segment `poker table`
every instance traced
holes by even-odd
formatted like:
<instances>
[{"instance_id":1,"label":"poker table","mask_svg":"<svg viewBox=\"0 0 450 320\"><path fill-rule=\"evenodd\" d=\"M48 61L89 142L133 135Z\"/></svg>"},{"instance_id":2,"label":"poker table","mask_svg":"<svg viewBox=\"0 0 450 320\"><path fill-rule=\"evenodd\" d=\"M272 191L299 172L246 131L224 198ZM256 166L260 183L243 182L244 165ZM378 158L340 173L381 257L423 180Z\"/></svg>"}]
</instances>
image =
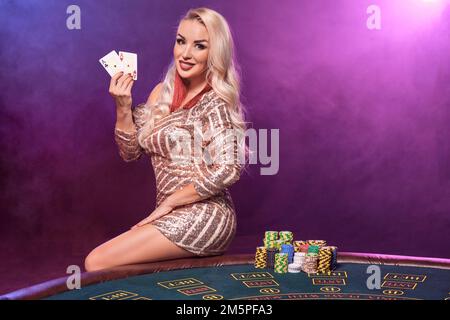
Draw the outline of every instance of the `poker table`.
<instances>
[{"instance_id":1,"label":"poker table","mask_svg":"<svg viewBox=\"0 0 450 320\"><path fill-rule=\"evenodd\" d=\"M220 256L170 260L161 262L117 267L95 272L88 272L81 274L81 289L68 290L66 283L68 278L64 277L12 292L0 297L0 299L83 300L273 300L319 300L323 299L354 300L450 300L450 259L443 259L339 252L337 268L330 274L287 273L283 274L275 273L273 269L254 267L255 254L226 255ZM370 276L378 277L378 281L367 281ZM368 288L368 282L372 283L372 288Z\"/></svg>"}]
</instances>

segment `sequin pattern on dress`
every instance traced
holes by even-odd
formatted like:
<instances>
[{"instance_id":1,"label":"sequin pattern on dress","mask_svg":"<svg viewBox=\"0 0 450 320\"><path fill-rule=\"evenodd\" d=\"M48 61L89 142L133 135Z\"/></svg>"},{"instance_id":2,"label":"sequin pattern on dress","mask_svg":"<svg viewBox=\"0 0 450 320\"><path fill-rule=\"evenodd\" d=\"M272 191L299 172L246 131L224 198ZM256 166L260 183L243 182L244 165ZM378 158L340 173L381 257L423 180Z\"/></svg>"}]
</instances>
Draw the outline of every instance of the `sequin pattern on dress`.
<instances>
[{"instance_id":1,"label":"sequin pattern on dress","mask_svg":"<svg viewBox=\"0 0 450 320\"><path fill-rule=\"evenodd\" d=\"M179 109L157 121L152 132L147 134L142 147L138 142L138 131L143 125L143 108L148 107L144 104L139 104L132 111L136 132L125 132L115 127L115 138L121 158L126 162L135 161L145 153L150 156L156 180L156 206L160 205L169 195L191 182L202 199L194 203L177 207L168 214L152 222L157 229L175 244L199 256L219 255L224 253L228 248L235 235L236 229L236 217L235 208L228 188L239 180L242 167L237 159L237 140L232 138L232 122L225 101L212 90L204 94L194 107L187 109ZM181 161L183 157L174 158L173 149L179 147L176 140L182 137L191 137L186 146L184 156L195 158L194 138L197 133L201 136L202 141L200 161ZM209 155L208 162L203 154Z\"/></svg>"}]
</instances>

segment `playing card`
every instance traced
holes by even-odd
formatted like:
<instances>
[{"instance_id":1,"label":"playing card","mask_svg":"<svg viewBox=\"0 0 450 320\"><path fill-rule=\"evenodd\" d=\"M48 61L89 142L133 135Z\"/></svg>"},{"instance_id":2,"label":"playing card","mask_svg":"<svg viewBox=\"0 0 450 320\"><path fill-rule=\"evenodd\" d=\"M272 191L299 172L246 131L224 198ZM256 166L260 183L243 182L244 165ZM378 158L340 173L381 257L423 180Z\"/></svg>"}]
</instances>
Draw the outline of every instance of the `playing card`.
<instances>
[{"instance_id":1,"label":"playing card","mask_svg":"<svg viewBox=\"0 0 450 320\"><path fill-rule=\"evenodd\" d=\"M115 52L117 51L113 50L99 60L99 61L111 77L115 75L118 72L123 71L122 63L119 58L119 55Z\"/></svg>"},{"instance_id":2,"label":"playing card","mask_svg":"<svg viewBox=\"0 0 450 320\"><path fill-rule=\"evenodd\" d=\"M125 74L130 73L133 77L134 80L137 80L137 54L128 52L120 51L119 52L119 60L121 61L123 68L123 70Z\"/></svg>"}]
</instances>

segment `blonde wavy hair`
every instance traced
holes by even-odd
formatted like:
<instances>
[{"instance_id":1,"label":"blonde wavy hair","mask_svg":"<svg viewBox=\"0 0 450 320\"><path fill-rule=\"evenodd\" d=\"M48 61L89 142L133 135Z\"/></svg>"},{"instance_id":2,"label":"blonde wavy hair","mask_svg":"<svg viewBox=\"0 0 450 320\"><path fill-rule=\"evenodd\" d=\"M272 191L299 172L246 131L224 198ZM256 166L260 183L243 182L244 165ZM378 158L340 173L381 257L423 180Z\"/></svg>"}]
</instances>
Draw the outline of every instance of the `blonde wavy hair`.
<instances>
[{"instance_id":1,"label":"blonde wavy hair","mask_svg":"<svg viewBox=\"0 0 450 320\"><path fill-rule=\"evenodd\" d=\"M195 20L201 23L208 30L210 46L207 63L206 81L210 85L220 98L224 100L230 113L231 120L238 134L238 146L244 153L244 160L246 161L249 150L242 138L247 127L245 116L246 111L240 100L240 80L239 67L235 59L234 44L231 31L227 22L223 16L217 12L208 8L203 7L199 8L191 9L179 20L179 24L184 20ZM145 115L142 127L139 130L138 139L141 146L144 146L144 141L151 133L155 125L155 121L164 117L170 114L170 107L174 92L174 85L176 66L174 58L169 65L165 74L160 93L158 99L154 104L145 106L144 111Z\"/></svg>"}]
</instances>

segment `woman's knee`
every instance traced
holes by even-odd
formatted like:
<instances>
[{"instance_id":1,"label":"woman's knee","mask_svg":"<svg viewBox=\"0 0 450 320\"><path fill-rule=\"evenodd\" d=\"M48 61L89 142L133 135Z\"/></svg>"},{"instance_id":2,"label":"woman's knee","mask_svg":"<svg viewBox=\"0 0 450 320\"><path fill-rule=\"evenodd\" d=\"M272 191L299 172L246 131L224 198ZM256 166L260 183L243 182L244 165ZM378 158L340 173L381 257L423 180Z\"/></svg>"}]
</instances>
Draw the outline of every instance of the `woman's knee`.
<instances>
[{"instance_id":1,"label":"woman's knee","mask_svg":"<svg viewBox=\"0 0 450 320\"><path fill-rule=\"evenodd\" d=\"M101 253L99 249L93 249L88 255L85 259L84 264L85 270L89 272L96 271L102 269L106 267L105 259Z\"/></svg>"}]
</instances>

